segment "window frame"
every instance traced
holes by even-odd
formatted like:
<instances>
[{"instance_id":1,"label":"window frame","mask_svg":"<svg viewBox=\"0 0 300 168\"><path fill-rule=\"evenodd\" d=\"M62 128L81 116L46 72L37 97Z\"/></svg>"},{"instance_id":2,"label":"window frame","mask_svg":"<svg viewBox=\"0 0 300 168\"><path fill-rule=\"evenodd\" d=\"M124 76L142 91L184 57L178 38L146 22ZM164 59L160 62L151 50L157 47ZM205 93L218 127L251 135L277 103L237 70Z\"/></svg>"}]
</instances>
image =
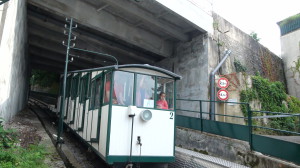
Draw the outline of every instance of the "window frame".
<instances>
[{"instance_id":1,"label":"window frame","mask_svg":"<svg viewBox=\"0 0 300 168\"><path fill-rule=\"evenodd\" d=\"M101 97L103 90L102 92L103 88L103 72L101 71L100 73L95 76L95 77L91 79L90 90L90 95L89 110L94 110L98 108L99 108L103 107L101 105L102 95ZM97 81L99 78L101 81L99 88L100 96L98 97L99 99L99 107L96 107L95 105L97 97L96 97Z\"/></svg>"},{"instance_id":2,"label":"window frame","mask_svg":"<svg viewBox=\"0 0 300 168\"><path fill-rule=\"evenodd\" d=\"M129 73L133 75L133 87L132 94L134 94L135 88L135 72L120 70L116 70L112 72L114 73L114 74L112 78L113 79L112 90L110 91L114 91L114 89L115 79L114 81L115 72L124 72ZM120 106L127 107L134 104L134 95L132 95L132 100L131 104L126 105L116 104L115 105L112 101L112 105L116 106Z\"/></svg>"},{"instance_id":3,"label":"window frame","mask_svg":"<svg viewBox=\"0 0 300 168\"><path fill-rule=\"evenodd\" d=\"M176 84L175 85L176 81L174 78L170 77L163 76L150 74L147 73L135 72L130 71L126 70L106 70L108 71L101 73L103 74L102 81L103 82L102 89L102 101L101 99L102 106L99 107L101 107L106 105L110 105L117 106L127 107L130 105L136 106L136 102L137 84L137 75L145 75L149 76L154 77L154 99L153 97L154 102L154 106L153 108L147 107L138 107L137 105L137 108L150 109L160 110L167 111L174 111L174 109L160 109L156 107L156 102L158 99L157 95L156 97L157 89L157 78L164 78L172 80L173 85L173 108L175 108L175 103L176 105L175 98L176 92L175 88ZM116 72L117 71L132 73L134 75L133 78L133 94L132 103L128 105L125 105L113 104L112 99L112 93L114 85L114 72ZM105 95L106 75L109 73L111 73L110 95L108 102L105 103L104 100Z\"/></svg>"},{"instance_id":4,"label":"window frame","mask_svg":"<svg viewBox=\"0 0 300 168\"><path fill-rule=\"evenodd\" d=\"M80 78L80 87L79 102L80 103L82 104L86 102L85 101L89 99L89 85L90 73L88 73L84 75ZM83 94L83 89L85 89L85 91Z\"/></svg>"}]
</instances>

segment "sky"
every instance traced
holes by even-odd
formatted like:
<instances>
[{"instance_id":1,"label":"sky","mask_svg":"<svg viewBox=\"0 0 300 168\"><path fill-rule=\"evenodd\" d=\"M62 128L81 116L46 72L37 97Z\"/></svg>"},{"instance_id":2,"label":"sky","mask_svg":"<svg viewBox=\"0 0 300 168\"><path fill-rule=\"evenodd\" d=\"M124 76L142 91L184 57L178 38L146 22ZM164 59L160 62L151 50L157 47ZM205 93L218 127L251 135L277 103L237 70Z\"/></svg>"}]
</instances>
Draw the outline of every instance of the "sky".
<instances>
[{"instance_id":1,"label":"sky","mask_svg":"<svg viewBox=\"0 0 300 168\"><path fill-rule=\"evenodd\" d=\"M211 0L212 4L213 11L217 13L231 23L249 35L252 31L253 32L257 33L260 43L279 56L281 52L280 43L280 31L279 27L276 23L289 17L300 13L300 0Z\"/></svg>"}]
</instances>

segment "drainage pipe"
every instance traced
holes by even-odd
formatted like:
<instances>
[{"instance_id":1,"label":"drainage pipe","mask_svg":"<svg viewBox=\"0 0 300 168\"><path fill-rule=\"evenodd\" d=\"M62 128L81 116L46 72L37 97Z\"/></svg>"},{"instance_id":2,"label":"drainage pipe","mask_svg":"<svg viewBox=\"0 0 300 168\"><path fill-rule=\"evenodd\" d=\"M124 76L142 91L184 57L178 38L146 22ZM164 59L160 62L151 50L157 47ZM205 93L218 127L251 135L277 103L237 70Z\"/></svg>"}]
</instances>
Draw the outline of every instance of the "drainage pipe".
<instances>
[{"instance_id":1,"label":"drainage pipe","mask_svg":"<svg viewBox=\"0 0 300 168\"><path fill-rule=\"evenodd\" d=\"M215 99L215 74L223 64L228 57L231 53L231 50L225 50L224 55L222 59L215 69L211 72L210 77L210 87L211 85L210 90L210 118L211 120L215 120L215 101L214 103Z\"/></svg>"}]
</instances>

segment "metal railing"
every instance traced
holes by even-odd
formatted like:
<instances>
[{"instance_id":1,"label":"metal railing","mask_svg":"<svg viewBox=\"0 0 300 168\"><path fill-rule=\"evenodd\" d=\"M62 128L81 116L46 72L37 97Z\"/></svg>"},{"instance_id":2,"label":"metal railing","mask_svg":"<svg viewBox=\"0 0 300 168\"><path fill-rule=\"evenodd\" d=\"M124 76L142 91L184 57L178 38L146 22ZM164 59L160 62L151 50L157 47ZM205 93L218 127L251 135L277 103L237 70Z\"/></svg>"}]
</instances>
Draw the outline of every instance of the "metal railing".
<instances>
[{"instance_id":1,"label":"metal railing","mask_svg":"<svg viewBox=\"0 0 300 168\"><path fill-rule=\"evenodd\" d=\"M276 128L268 127L268 124L258 124L255 120L270 120L270 122L276 118L295 117L299 117L293 121L295 126L294 130L298 129L300 132L300 114L295 114L278 112L264 111L251 110L249 103L239 102L210 101L208 100L181 99L176 99L177 103L176 126L184 127L210 133L228 137L245 141L248 141L251 150L254 150L266 154L281 158L290 161L300 164L300 159L296 157L300 155L300 150L292 150L288 151L288 149L300 149L300 143L290 142L265 135L259 135L253 132L257 132L257 129L263 129L269 131L273 131L272 133L274 136L274 131L279 132L283 134L295 135L299 136L300 133L296 131L286 130ZM209 111L210 104L205 107L204 103L233 104L238 105L245 105L247 112L247 117L243 116L223 114L218 114L217 112L213 115L218 116L242 119L246 124L228 123L230 122L218 121L209 119L210 109ZM277 146L285 146L285 149L279 148ZM269 146L274 144L278 144L275 146ZM182 108L182 106L189 107L187 108ZM288 156L283 154L289 153ZM263 144L269 144L267 145L261 145ZM281 150L287 150L285 152ZM267 114L269 115L262 115Z\"/></svg>"}]
</instances>

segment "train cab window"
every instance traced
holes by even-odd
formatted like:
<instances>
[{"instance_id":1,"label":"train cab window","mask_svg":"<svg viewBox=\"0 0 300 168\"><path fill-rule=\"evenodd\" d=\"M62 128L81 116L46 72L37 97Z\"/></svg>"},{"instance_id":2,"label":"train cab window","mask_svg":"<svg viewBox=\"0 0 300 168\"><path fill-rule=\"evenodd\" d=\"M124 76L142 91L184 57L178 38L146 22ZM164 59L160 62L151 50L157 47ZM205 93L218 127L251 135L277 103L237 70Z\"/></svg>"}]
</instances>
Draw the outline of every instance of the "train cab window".
<instances>
[{"instance_id":1,"label":"train cab window","mask_svg":"<svg viewBox=\"0 0 300 168\"><path fill-rule=\"evenodd\" d=\"M174 109L174 80L169 78L157 77L157 86L156 101L156 108L161 109L166 109L170 110Z\"/></svg>"},{"instance_id":2,"label":"train cab window","mask_svg":"<svg viewBox=\"0 0 300 168\"><path fill-rule=\"evenodd\" d=\"M137 77L136 94L136 105L137 107L141 107L154 108L154 98L155 82L155 78L151 76L138 74Z\"/></svg>"},{"instance_id":3,"label":"train cab window","mask_svg":"<svg viewBox=\"0 0 300 168\"><path fill-rule=\"evenodd\" d=\"M120 71L115 71L114 77L113 96L113 104L121 105L125 105L127 106L132 104L133 100L133 94L134 78L134 74L132 73Z\"/></svg>"}]
</instances>

